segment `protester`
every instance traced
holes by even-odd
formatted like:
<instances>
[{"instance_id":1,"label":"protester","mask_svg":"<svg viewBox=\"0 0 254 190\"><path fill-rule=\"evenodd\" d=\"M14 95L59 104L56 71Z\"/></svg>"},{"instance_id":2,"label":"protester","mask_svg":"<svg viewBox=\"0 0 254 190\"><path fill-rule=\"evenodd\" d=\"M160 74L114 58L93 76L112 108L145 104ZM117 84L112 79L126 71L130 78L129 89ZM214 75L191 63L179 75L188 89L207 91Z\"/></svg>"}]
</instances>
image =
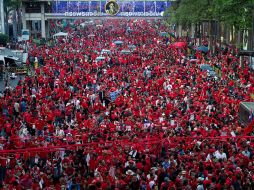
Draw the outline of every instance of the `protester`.
<instances>
[{"instance_id":1,"label":"protester","mask_svg":"<svg viewBox=\"0 0 254 190\"><path fill-rule=\"evenodd\" d=\"M185 47L179 49L173 45L173 38L160 36L160 31L170 32L161 20L155 20L109 19L101 22L101 28L96 23L88 25L83 29L77 27L81 21L76 23L75 30L70 27L66 28L70 35L67 39L57 39L55 45L29 48L29 61L32 66L35 57L39 57L40 66L36 68L33 76L27 76L12 90L6 89L0 103L1 116L0 121L1 130L0 173L1 188L10 189L108 189L148 190L153 189L166 190L173 189L254 189L253 130L245 134L245 126L239 122L238 109L240 101L252 101L251 96L254 92L254 74L248 69L246 60L240 66L239 59L234 53L235 49L228 48L227 52L219 51L213 56L211 52L205 53L197 52L198 62L221 67L221 76L209 77L206 72L202 71L197 63L189 60ZM128 55L120 53L130 47L134 47ZM110 53L100 54L102 49L110 49ZM113 43L118 40L124 43L119 45ZM185 42L185 38L177 40ZM95 58L105 56L100 60Z\"/></svg>"}]
</instances>

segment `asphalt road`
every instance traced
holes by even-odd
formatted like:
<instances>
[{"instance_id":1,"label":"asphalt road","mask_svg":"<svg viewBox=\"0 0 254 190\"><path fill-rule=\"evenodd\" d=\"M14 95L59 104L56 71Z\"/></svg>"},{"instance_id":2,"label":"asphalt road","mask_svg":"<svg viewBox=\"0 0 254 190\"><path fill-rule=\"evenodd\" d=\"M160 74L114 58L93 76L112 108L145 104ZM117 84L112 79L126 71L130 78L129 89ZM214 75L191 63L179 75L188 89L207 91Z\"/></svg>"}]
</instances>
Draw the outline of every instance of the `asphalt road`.
<instances>
[{"instance_id":1,"label":"asphalt road","mask_svg":"<svg viewBox=\"0 0 254 190\"><path fill-rule=\"evenodd\" d=\"M9 79L9 83L12 88L15 88L17 85L20 78L23 79L24 79L25 75L18 75L17 78L12 80L13 79ZM5 88L5 83L4 79L0 79L0 91L2 91L3 92Z\"/></svg>"}]
</instances>

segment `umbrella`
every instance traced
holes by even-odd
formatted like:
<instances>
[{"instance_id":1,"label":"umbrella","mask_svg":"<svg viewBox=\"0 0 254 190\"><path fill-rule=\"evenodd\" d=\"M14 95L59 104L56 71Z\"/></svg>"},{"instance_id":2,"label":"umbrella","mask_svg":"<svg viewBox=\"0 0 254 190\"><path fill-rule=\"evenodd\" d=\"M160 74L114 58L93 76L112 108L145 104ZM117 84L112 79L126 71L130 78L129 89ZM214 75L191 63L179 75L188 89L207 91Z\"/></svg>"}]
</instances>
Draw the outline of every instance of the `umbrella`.
<instances>
[{"instance_id":1,"label":"umbrella","mask_svg":"<svg viewBox=\"0 0 254 190\"><path fill-rule=\"evenodd\" d=\"M196 50L201 51L205 53L208 52L208 47L204 46L199 46L199 48L198 46Z\"/></svg>"},{"instance_id":2,"label":"umbrella","mask_svg":"<svg viewBox=\"0 0 254 190\"><path fill-rule=\"evenodd\" d=\"M166 37L168 34L167 32L160 32L160 36Z\"/></svg>"},{"instance_id":3,"label":"umbrella","mask_svg":"<svg viewBox=\"0 0 254 190\"><path fill-rule=\"evenodd\" d=\"M186 42L175 42L173 45L174 47L179 48L185 48L187 46Z\"/></svg>"},{"instance_id":4,"label":"umbrella","mask_svg":"<svg viewBox=\"0 0 254 190\"><path fill-rule=\"evenodd\" d=\"M212 67L210 65L206 64L202 64L201 63L200 68L202 71L207 71L210 77L211 76L216 76L216 74Z\"/></svg>"},{"instance_id":5,"label":"umbrella","mask_svg":"<svg viewBox=\"0 0 254 190\"><path fill-rule=\"evenodd\" d=\"M201 64L200 67L202 71L212 71L213 70L211 66L207 64Z\"/></svg>"},{"instance_id":6,"label":"umbrella","mask_svg":"<svg viewBox=\"0 0 254 190\"><path fill-rule=\"evenodd\" d=\"M136 49L136 46L134 45L128 45L128 48L132 50Z\"/></svg>"},{"instance_id":7,"label":"umbrella","mask_svg":"<svg viewBox=\"0 0 254 190\"><path fill-rule=\"evenodd\" d=\"M95 37L95 35L93 34L89 34L88 37Z\"/></svg>"},{"instance_id":8,"label":"umbrella","mask_svg":"<svg viewBox=\"0 0 254 190\"><path fill-rule=\"evenodd\" d=\"M130 54L132 52L129 50L122 50L121 53L124 54Z\"/></svg>"},{"instance_id":9,"label":"umbrella","mask_svg":"<svg viewBox=\"0 0 254 190\"><path fill-rule=\"evenodd\" d=\"M102 49L101 54L108 53L106 54L111 54L111 50L106 49Z\"/></svg>"},{"instance_id":10,"label":"umbrella","mask_svg":"<svg viewBox=\"0 0 254 190\"><path fill-rule=\"evenodd\" d=\"M169 35L174 38L176 37L174 33L170 32Z\"/></svg>"},{"instance_id":11,"label":"umbrella","mask_svg":"<svg viewBox=\"0 0 254 190\"><path fill-rule=\"evenodd\" d=\"M64 32L60 32L55 34L54 33L53 37L67 37L68 35L69 34Z\"/></svg>"},{"instance_id":12,"label":"umbrella","mask_svg":"<svg viewBox=\"0 0 254 190\"><path fill-rule=\"evenodd\" d=\"M123 43L123 41L118 41L120 40L116 41L113 43L117 45L122 45Z\"/></svg>"},{"instance_id":13,"label":"umbrella","mask_svg":"<svg viewBox=\"0 0 254 190\"><path fill-rule=\"evenodd\" d=\"M100 56L96 58L96 61L100 61L105 59L105 57Z\"/></svg>"}]
</instances>

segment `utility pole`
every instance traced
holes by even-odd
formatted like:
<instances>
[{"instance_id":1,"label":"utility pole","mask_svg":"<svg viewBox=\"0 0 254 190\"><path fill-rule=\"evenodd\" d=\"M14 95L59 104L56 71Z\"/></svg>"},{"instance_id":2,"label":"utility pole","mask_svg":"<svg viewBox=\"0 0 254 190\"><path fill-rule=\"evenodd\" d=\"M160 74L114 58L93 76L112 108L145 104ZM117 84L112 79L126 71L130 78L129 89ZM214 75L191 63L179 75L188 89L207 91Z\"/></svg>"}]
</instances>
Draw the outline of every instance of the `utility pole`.
<instances>
[{"instance_id":1,"label":"utility pole","mask_svg":"<svg viewBox=\"0 0 254 190\"><path fill-rule=\"evenodd\" d=\"M251 50L253 50L254 52L254 5L252 8L252 32L251 37L252 35L251 46Z\"/></svg>"}]
</instances>

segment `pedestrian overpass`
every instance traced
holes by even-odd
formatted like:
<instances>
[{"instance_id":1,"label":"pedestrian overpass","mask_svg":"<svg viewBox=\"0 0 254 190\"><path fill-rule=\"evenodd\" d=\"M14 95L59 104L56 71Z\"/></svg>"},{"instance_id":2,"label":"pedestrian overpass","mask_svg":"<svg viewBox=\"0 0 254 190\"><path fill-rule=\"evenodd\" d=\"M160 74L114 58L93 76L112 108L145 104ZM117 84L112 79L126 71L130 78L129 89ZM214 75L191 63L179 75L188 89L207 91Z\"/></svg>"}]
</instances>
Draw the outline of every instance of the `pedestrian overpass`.
<instances>
[{"instance_id":1,"label":"pedestrian overpass","mask_svg":"<svg viewBox=\"0 0 254 190\"><path fill-rule=\"evenodd\" d=\"M51 29L52 31L52 21L57 25L67 23L67 20L83 19L98 18L96 19L115 18L137 18L141 17L150 18L161 18L165 10L170 7L173 0L39 0L35 1L27 0L22 0L22 14L22 20L23 28L31 30L32 35L35 30L44 38L49 35ZM118 7L117 14L111 15L107 14L106 10L109 2L114 1L116 6Z\"/></svg>"}]
</instances>

